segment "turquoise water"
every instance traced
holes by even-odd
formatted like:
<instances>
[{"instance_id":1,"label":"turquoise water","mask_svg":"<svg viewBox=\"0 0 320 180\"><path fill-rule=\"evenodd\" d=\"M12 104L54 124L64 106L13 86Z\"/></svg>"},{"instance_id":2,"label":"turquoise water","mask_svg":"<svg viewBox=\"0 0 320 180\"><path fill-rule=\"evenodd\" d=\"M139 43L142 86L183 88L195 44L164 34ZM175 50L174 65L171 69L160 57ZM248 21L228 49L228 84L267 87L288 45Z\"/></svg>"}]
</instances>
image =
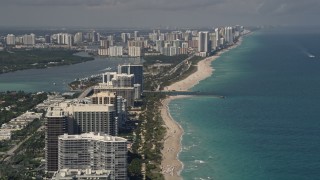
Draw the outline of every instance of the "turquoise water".
<instances>
[{"instance_id":1,"label":"turquoise water","mask_svg":"<svg viewBox=\"0 0 320 180\"><path fill-rule=\"evenodd\" d=\"M320 102L320 49L318 44L320 40L320 31L307 31L280 29L282 30L263 30L245 38L241 46L224 54L212 63L215 70L213 75L196 86L194 90L213 92L218 95L227 96L223 99L208 97L192 97L185 99L176 99L169 104L171 114L182 126L185 131L182 142L183 146L179 158L185 164L181 175L185 179L252 180L276 179L287 180L320 179L320 119L318 102ZM315 58L308 57L311 53Z\"/></svg>"},{"instance_id":2,"label":"turquoise water","mask_svg":"<svg viewBox=\"0 0 320 180\"><path fill-rule=\"evenodd\" d=\"M73 81L77 78L84 78L90 76L94 74L99 74L105 72L106 67L113 67L112 71L117 71L116 68L118 64L129 63L136 64L140 63L140 58L95 58L95 60L77 64L64 66L53 67L45 69L32 69L13 72L4 74L0 74L0 92L3 91L12 90L16 91L21 90L29 92L36 92L41 91L54 92L52 91L60 92L69 91L67 84ZM81 55L86 55L82 53Z\"/></svg>"}]
</instances>

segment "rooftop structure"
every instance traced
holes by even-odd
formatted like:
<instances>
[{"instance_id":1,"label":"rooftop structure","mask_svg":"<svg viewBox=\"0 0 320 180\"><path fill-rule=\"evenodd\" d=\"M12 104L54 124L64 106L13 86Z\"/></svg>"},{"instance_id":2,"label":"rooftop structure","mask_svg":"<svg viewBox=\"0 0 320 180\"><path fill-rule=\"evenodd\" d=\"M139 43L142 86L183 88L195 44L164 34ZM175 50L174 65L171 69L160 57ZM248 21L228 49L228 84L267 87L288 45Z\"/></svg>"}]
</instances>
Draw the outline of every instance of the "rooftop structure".
<instances>
[{"instance_id":1,"label":"rooftop structure","mask_svg":"<svg viewBox=\"0 0 320 180\"><path fill-rule=\"evenodd\" d=\"M80 169L61 169L54 173L54 174L51 180L86 180L90 179L99 180L110 180L110 171L106 170L98 170L84 169L86 170Z\"/></svg>"}]
</instances>

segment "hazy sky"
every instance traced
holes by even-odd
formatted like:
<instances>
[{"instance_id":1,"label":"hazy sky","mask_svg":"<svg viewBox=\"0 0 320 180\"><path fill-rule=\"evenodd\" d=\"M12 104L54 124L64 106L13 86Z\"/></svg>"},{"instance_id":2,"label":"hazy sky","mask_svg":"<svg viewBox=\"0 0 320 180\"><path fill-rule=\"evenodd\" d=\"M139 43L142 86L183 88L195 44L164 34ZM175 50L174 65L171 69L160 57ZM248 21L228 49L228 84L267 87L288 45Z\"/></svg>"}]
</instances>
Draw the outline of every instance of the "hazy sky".
<instances>
[{"instance_id":1,"label":"hazy sky","mask_svg":"<svg viewBox=\"0 0 320 180\"><path fill-rule=\"evenodd\" d=\"M238 24L245 25L320 25L320 0L0 0L0 26L60 26L107 27L164 27L168 26L189 27L201 26L232 25Z\"/></svg>"}]
</instances>

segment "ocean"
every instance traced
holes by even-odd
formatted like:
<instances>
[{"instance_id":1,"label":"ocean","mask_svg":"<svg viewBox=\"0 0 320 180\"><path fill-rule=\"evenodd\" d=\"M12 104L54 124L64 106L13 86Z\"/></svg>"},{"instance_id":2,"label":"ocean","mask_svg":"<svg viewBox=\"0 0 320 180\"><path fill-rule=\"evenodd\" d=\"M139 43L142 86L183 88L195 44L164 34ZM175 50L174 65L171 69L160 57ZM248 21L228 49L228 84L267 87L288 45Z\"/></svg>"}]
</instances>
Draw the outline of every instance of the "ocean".
<instances>
[{"instance_id":1,"label":"ocean","mask_svg":"<svg viewBox=\"0 0 320 180\"><path fill-rule=\"evenodd\" d=\"M212 76L200 82L193 90L209 92L227 97L223 99L206 96L196 96L183 99L172 100L169 106L171 116L185 129L182 141L182 151L179 155L179 159L183 162L184 168L181 174L184 179L247 180L302 180L319 179L320 175L320 116L319 111L320 93L320 29L294 28L261 29L244 38L240 46L225 53L212 63L215 70Z\"/></svg>"}]
</instances>

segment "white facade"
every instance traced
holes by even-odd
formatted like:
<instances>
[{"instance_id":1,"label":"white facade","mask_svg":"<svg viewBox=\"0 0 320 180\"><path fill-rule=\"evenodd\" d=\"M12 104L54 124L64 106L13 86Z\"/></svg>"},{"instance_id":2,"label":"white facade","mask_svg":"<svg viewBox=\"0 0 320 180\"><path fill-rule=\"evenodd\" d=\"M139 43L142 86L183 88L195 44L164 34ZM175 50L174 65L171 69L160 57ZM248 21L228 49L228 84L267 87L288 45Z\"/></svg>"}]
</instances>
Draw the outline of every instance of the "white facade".
<instances>
[{"instance_id":1,"label":"white facade","mask_svg":"<svg viewBox=\"0 0 320 180\"><path fill-rule=\"evenodd\" d=\"M123 56L123 47L121 46L113 46L109 48L109 56L115 56L113 57L119 56Z\"/></svg>"},{"instance_id":2,"label":"white facade","mask_svg":"<svg viewBox=\"0 0 320 180\"><path fill-rule=\"evenodd\" d=\"M169 55L171 56L175 56L178 55L179 49L178 47L170 47L170 51Z\"/></svg>"},{"instance_id":3,"label":"white facade","mask_svg":"<svg viewBox=\"0 0 320 180\"><path fill-rule=\"evenodd\" d=\"M141 47L130 46L128 49L128 55L132 57L140 57L141 55Z\"/></svg>"},{"instance_id":4,"label":"white facade","mask_svg":"<svg viewBox=\"0 0 320 180\"><path fill-rule=\"evenodd\" d=\"M82 133L93 132L99 132L108 134L113 135L117 135L118 133L118 127L116 121L115 123L115 118L116 114L114 105L112 104L76 104L72 106L72 116L75 122L77 127L79 128Z\"/></svg>"},{"instance_id":5,"label":"white facade","mask_svg":"<svg viewBox=\"0 0 320 180\"><path fill-rule=\"evenodd\" d=\"M109 49L98 49L98 55L103 56L108 56L109 54Z\"/></svg>"},{"instance_id":6,"label":"white facade","mask_svg":"<svg viewBox=\"0 0 320 180\"><path fill-rule=\"evenodd\" d=\"M100 47L103 49L105 49L109 48L110 44L109 40L100 40Z\"/></svg>"},{"instance_id":7,"label":"white facade","mask_svg":"<svg viewBox=\"0 0 320 180\"><path fill-rule=\"evenodd\" d=\"M83 41L83 33L81 32L79 32L75 34L74 37L74 43L77 44L84 42Z\"/></svg>"},{"instance_id":8,"label":"white facade","mask_svg":"<svg viewBox=\"0 0 320 180\"><path fill-rule=\"evenodd\" d=\"M216 44L218 48L220 45L219 38L220 40L219 29L217 28L215 28L215 33L216 39L215 37L216 41L217 44Z\"/></svg>"},{"instance_id":9,"label":"white facade","mask_svg":"<svg viewBox=\"0 0 320 180\"><path fill-rule=\"evenodd\" d=\"M15 35L11 34L8 34L6 38L6 44L9 45L15 45L16 40Z\"/></svg>"},{"instance_id":10,"label":"white facade","mask_svg":"<svg viewBox=\"0 0 320 180\"><path fill-rule=\"evenodd\" d=\"M104 134L86 133L79 135L69 135L65 134L58 137L58 169L81 169L104 170L109 170L111 173L111 180L127 180L127 140L123 138L106 135Z\"/></svg>"},{"instance_id":11,"label":"white facade","mask_svg":"<svg viewBox=\"0 0 320 180\"><path fill-rule=\"evenodd\" d=\"M126 43L128 39L128 37L127 33L121 33L121 38L123 43Z\"/></svg>"},{"instance_id":12,"label":"white facade","mask_svg":"<svg viewBox=\"0 0 320 180\"><path fill-rule=\"evenodd\" d=\"M198 37L198 52L209 52L209 32L199 32Z\"/></svg>"},{"instance_id":13,"label":"white facade","mask_svg":"<svg viewBox=\"0 0 320 180\"><path fill-rule=\"evenodd\" d=\"M106 170L97 170L97 171L90 169L84 169L86 170L80 169L61 169L54 173L53 178L52 176L51 180L109 180L110 178L110 171Z\"/></svg>"},{"instance_id":14,"label":"white facade","mask_svg":"<svg viewBox=\"0 0 320 180\"><path fill-rule=\"evenodd\" d=\"M73 36L70 34L64 33L61 33L57 34L57 43L60 45L67 45L72 46L73 44Z\"/></svg>"},{"instance_id":15,"label":"white facade","mask_svg":"<svg viewBox=\"0 0 320 180\"><path fill-rule=\"evenodd\" d=\"M231 27L225 27L225 41L229 44L233 44L234 39L233 28Z\"/></svg>"},{"instance_id":16,"label":"white facade","mask_svg":"<svg viewBox=\"0 0 320 180\"><path fill-rule=\"evenodd\" d=\"M134 74L129 74L123 73L119 74L116 72L107 72L102 75L103 79L102 82L108 85L115 87L133 87L134 81Z\"/></svg>"},{"instance_id":17,"label":"white facade","mask_svg":"<svg viewBox=\"0 0 320 180\"><path fill-rule=\"evenodd\" d=\"M31 34L29 35L24 35L23 37L23 41L24 45L35 45L35 34Z\"/></svg>"}]
</instances>

